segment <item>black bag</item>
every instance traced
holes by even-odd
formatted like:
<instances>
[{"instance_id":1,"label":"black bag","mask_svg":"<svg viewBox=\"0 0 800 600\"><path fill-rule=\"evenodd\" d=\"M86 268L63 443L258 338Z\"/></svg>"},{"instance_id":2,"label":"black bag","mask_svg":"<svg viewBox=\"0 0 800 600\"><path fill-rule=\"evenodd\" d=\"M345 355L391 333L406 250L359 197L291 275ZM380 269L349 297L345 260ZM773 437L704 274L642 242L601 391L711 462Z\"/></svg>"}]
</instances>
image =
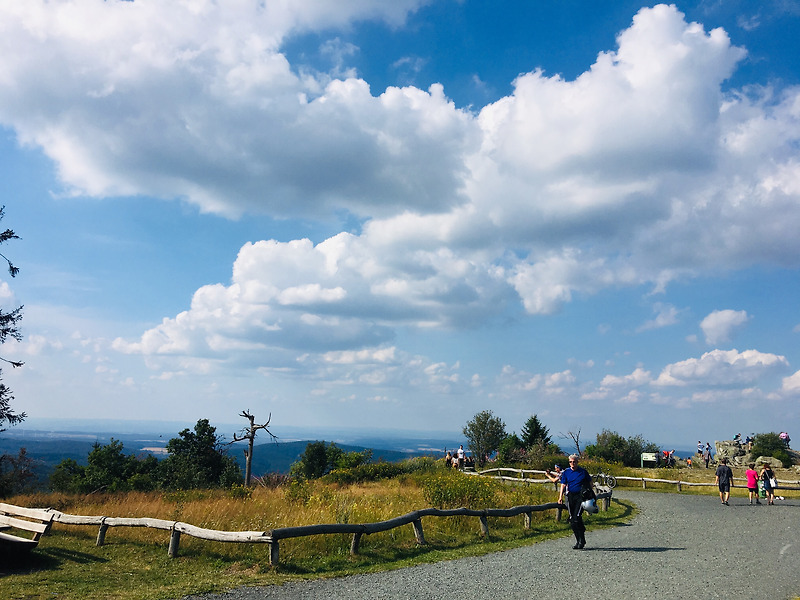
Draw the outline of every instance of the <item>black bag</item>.
<instances>
[{"instance_id":1,"label":"black bag","mask_svg":"<svg viewBox=\"0 0 800 600\"><path fill-rule=\"evenodd\" d=\"M596 495L594 491L593 485L590 483L587 484L585 483L581 491L581 497L582 501L591 500L596 498Z\"/></svg>"}]
</instances>

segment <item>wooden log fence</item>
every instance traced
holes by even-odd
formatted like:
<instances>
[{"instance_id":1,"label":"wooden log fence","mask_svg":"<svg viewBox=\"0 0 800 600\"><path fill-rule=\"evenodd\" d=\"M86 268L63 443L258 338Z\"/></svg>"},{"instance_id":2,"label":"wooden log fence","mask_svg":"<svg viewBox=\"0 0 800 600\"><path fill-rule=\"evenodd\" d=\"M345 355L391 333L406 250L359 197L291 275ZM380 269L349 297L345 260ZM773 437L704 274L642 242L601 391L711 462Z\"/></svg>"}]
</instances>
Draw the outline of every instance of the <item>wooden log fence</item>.
<instances>
[{"instance_id":1,"label":"wooden log fence","mask_svg":"<svg viewBox=\"0 0 800 600\"><path fill-rule=\"evenodd\" d=\"M500 468L493 468L469 474L485 476L504 481L515 482L523 481L532 484L544 484L551 483L549 479L534 479L530 476L546 473L540 470L530 470L502 467ZM705 486L716 487L715 482L691 482L658 478L635 477L629 476L615 476L617 481L626 481L641 482L643 490L647 488L647 484L661 483L676 486L677 491L682 491L683 486ZM778 489L791 490L800 490L800 481L786 481L780 480ZM733 478L735 487L746 487L746 478ZM502 473L512 473L516 475L506 475ZM740 483L736 484L737 479Z\"/></svg>"},{"instance_id":2,"label":"wooden log fence","mask_svg":"<svg viewBox=\"0 0 800 600\"><path fill-rule=\"evenodd\" d=\"M419 510L381 522L358 524L324 524L278 528L266 531L224 531L201 528L184 522L150 518L140 518L72 515L49 509L45 509L53 514L53 522L68 525L98 527L96 546L103 546L109 527L142 527L170 531L168 555L172 559L178 555L181 533L203 540L236 543L265 543L269 545L269 565L277 565L279 561L279 546L281 540L313 535L352 534L350 549L352 555L358 554L360 542L363 536L385 531L410 524L413 528L415 539L419 545L426 545L422 523L422 517L446 517L459 516L478 517L482 536L489 536L488 517L512 517L524 515L524 528L530 529L533 512L556 510L556 520L560 520L566 506L555 502L539 505L522 505L506 509L490 508L480 510L464 508L447 509L429 508ZM603 510L608 510L611 494L610 490L598 495Z\"/></svg>"},{"instance_id":3,"label":"wooden log fence","mask_svg":"<svg viewBox=\"0 0 800 600\"><path fill-rule=\"evenodd\" d=\"M691 487L694 486L701 487L705 486L710 487L716 487L717 484L713 482L690 482L678 480L672 480L656 478L635 477L627 476L615 476L618 482L624 480L628 481L641 482L643 489L646 489L648 483L661 483L676 486L677 491L682 491L683 486ZM800 481L779 481L779 487L776 489L795 490L800 490ZM734 487L746 487L746 479L742 478L733 478Z\"/></svg>"}]
</instances>

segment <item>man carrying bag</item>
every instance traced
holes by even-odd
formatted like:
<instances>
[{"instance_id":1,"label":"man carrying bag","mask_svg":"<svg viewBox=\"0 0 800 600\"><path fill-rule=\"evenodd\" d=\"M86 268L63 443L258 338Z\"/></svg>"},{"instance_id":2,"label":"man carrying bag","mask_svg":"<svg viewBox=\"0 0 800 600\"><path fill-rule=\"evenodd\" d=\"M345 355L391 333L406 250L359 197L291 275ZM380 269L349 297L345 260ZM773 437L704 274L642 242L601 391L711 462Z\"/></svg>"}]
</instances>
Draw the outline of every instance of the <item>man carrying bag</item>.
<instances>
[{"instance_id":1,"label":"man carrying bag","mask_svg":"<svg viewBox=\"0 0 800 600\"><path fill-rule=\"evenodd\" d=\"M561 483L558 501L561 505L566 492L570 525L577 541L572 549L582 549L586 546L585 533L585 527L582 517L583 508L582 504L583 500L591 499L594 495L591 477L587 471L578 465L579 456L574 454L569 456L569 468L563 471L561 478ZM587 497L584 497L585 489Z\"/></svg>"}]
</instances>

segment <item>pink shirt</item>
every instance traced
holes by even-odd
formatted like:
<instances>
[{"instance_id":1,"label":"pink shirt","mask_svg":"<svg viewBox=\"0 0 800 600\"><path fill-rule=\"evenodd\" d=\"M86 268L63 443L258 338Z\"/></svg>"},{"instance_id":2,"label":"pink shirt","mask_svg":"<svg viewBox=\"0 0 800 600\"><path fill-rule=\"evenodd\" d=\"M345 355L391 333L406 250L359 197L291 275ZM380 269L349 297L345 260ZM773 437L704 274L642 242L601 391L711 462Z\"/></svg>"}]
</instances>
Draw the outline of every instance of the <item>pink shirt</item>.
<instances>
[{"instance_id":1,"label":"pink shirt","mask_svg":"<svg viewBox=\"0 0 800 600\"><path fill-rule=\"evenodd\" d=\"M745 474L747 479L747 488L757 488L758 473L754 470L748 469Z\"/></svg>"}]
</instances>

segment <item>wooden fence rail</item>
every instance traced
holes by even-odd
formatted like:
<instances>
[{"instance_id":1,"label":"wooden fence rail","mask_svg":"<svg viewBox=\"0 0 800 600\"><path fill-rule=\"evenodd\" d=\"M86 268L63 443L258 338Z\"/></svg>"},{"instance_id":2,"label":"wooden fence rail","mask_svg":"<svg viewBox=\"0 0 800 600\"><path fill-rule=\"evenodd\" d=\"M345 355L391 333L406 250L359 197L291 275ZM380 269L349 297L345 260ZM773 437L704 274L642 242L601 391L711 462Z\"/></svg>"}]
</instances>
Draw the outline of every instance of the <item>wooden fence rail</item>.
<instances>
[{"instance_id":1,"label":"wooden fence rail","mask_svg":"<svg viewBox=\"0 0 800 600\"><path fill-rule=\"evenodd\" d=\"M505 467L493 468L473 473L475 475L486 476L504 481L517 482L524 481L525 483L538 484L546 484L552 482L548 479L534 479L526 475L545 474L545 471L537 470L516 469ZM647 483L662 483L672 485L676 485L678 491L682 491L682 487L686 486L690 487L695 486L716 486L715 482L692 482L655 478L624 476L615 476L616 481L633 481L642 483L642 488L646 489ZM795 490L800 490L800 481L789 481L779 480L779 487L776 489ZM737 479L741 482L738 487L746 487L746 479L742 478L733 478L734 485ZM499 474L493 476L492 473L502 473L504 472L516 473L516 476L511 476Z\"/></svg>"},{"instance_id":2,"label":"wooden fence rail","mask_svg":"<svg viewBox=\"0 0 800 600\"><path fill-rule=\"evenodd\" d=\"M96 545L102 547L109 527L142 527L170 531L168 555L173 558L178 555L181 534L210 541L241 543L265 543L269 545L269 561L272 566L279 563L279 540L314 535L339 534L352 534L350 554L358 554L361 537L366 534L376 533L411 524L413 528L416 542L421 545L425 544L422 517L439 517L462 516L478 517L482 535L487 536L489 532L488 517L513 517L524 514L524 528L530 529L533 512L556 510L556 520L560 520L566 506L555 502L538 505L522 505L506 509L492 508L478 510L465 508L446 509L426 508L384 521L364 524L324 524L278 528L266 531L221 531L202 528L183 522L151 518L139 518L73 515L50 509L45 509L53 514L53 522L67 525L86 526L95 526L99 528ZM608 490L597 495L603 510L608 510L612 493Z\"/></svg>"},{"instance_id":3,"label":"wooden fence rail","mask_svg":"<svg viewBox=\"0 0 800 600\"><path fill-rule=\"evenodd\" d=\"M615 476L618 481L623 480L641 482L644 490L646 487L647 483L663 483L677 486L677 491L682 491L683 486L691 487L694 486L707 486L716 487L717 484L713 482L690 482L678 480L624 476ZM779 480L779 487L776 489L800 490L800 481L787 481ZM733 482L736 487L746 487L746 478L734 478ZM736 484L736 479L740 480L738 486Z\"/></svg>"}]
</instances>

